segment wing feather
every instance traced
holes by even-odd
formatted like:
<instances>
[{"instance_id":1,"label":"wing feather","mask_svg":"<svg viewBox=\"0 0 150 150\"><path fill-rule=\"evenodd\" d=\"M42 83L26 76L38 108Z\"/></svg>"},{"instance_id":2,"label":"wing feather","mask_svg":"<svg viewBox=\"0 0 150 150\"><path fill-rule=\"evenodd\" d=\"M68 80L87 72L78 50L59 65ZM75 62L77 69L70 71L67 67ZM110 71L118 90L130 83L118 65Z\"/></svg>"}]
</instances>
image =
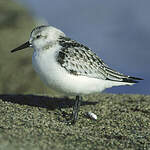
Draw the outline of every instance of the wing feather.
<instances>
[{"instance_id":1,"label":"wing feather","mask_svg":"<svg viewBox=\"0 0 150 150\"><path fill-rule=\"evenodd\" d=\"M76 75L88 76L88 77L101 79L105 80L109 80L123 82L128 82L135 83L138 82L134 80L142 80L139 78L127 76L112 69L107 65L104 63L102 59L101 59L93 52L87 47L69 38L65 37L60 37L59 42L59 43L62 47L57 56L57 62L63 67L70 73Z\"/></svg>"}]
</instances>

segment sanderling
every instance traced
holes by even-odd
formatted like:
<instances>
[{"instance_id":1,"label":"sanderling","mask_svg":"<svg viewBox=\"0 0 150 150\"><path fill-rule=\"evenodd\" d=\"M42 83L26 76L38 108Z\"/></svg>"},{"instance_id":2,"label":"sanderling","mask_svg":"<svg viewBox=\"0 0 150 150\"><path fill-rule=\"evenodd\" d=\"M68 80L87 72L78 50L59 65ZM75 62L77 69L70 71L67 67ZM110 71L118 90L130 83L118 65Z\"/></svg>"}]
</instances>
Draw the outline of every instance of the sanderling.
<instances>
[{"instance_id":1,"label":"sanderling","mask_svg":"<svg viewBox=\"0 0 150 150\"><path fill-rule=\"evenodd\" d=\"M63 93L67 95L72 95L76 96L75 107L74 105L72 116L70 123L75 123L78 117L78 113L81 100L83 95L100 92L107 88L114 86L127 85L131 85L138 82L135 80L143 80L140 78L138 78L124 75L112 69L103 62L92 50L76 41L69 38L60 30L54 27L50 26L39 26L34 29L31 33L29 41L14 49L10 52L14 52L25 48L30 47L34 48L32 59L32 63L35 70L39 75L42 81L49 87L55 90Z\"/></svg>"}]
</instances>

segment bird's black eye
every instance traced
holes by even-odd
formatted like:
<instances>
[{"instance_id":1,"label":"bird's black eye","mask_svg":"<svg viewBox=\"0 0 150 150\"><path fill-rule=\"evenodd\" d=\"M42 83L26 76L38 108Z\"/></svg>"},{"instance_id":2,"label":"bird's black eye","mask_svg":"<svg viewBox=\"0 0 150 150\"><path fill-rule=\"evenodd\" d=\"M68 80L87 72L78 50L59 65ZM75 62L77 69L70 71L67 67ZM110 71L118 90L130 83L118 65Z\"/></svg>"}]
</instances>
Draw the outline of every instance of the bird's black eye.
<instances>
[{"instance_id":1,"label":"bird's black eye","mask_svg":"<svg viewBox=\"0 0 150 150\"><path fill-rule=\"evenodd\" d=\"M38 40L41 36L42 35L37 35L36 37Z\"/></svg>"}]
</instances>

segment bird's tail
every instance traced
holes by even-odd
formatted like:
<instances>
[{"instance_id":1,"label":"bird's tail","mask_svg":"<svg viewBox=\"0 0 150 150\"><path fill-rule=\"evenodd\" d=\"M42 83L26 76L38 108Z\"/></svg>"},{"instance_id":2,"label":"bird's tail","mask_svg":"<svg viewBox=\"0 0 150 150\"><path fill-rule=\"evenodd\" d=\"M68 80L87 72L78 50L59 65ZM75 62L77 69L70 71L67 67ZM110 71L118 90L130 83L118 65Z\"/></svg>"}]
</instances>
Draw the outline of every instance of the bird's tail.
<instances>
[{"instance_id":1,"label":"bird's tail","mask_svg":"<svg viewBox=\"0 0 150 150\"><path fill-rule=\"evenodd\" d=\"M144 80L141 78L134 77L130 76L126 76L128 77L122 78L122 81L121 82L133 83L137 83L140 82L136 80Z\"/></svg>"}]
</instances>

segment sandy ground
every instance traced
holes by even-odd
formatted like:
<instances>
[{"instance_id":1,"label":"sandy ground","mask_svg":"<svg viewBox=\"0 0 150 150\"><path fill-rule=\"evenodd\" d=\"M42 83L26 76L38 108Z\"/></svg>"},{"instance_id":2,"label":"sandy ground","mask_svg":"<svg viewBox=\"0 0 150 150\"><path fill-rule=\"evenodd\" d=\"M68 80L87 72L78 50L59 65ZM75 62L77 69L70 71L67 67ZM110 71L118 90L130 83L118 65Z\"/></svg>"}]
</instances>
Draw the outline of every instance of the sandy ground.
<instances>
[{"instance_id":1,"label":"sandy ground","mask_svg":"<svg viewBox=\"0 0 150 150\"><path fill-rule=\"evenodd\" d=\"M40 149L44 150L49 149L57 150L58 149L68 150L73 150L77 149L81 150L100 149L146 149L150 148L150 96L134 95L122 95L104 94L99 95L92 95L84 98L79 115L79 121L74 125L67 125L63 122L60 121L68 117L63 114L71 114L72 108L74 101L73 99L63 98L55 98L50 96L26 95L0 95L0 149L5 150L15 150L19 149L26 150L31 148L36 150ZM97 115L98 117L97 121L91 120L84 115L89 111L91 111ZM59 110L62 108L63 113Z\"/></svg>"}]
</instances>

